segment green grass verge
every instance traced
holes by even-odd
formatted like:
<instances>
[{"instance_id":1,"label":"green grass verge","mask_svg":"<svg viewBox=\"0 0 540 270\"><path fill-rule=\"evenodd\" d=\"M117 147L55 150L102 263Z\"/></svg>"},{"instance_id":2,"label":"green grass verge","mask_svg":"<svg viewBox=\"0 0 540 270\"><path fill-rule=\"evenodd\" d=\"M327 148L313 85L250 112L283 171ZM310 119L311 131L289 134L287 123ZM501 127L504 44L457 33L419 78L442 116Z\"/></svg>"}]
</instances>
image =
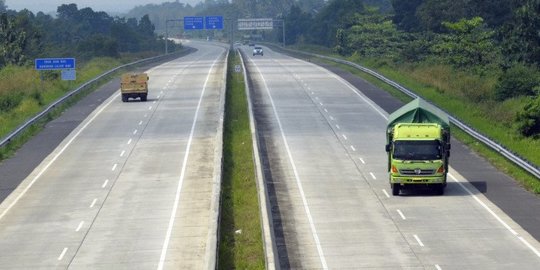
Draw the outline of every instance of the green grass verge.
<instances>
[{"instance_id":1,"label":"green grass verge","mask_svg":"<svg viewBox=\"0 0 540 270\"><path fill-rule=\"evenodd\" d=\"M219 254L219 269L265 269L265 264L259 206L255 176L252 143L249 121L247 101L242 73L234 73L234 65L240 64L240 59L232 52L228 61L227 87L225 111L223 155L224 162L222 180L221 210Z\"/></svg>"},{"instance_id":2,"label":"green grass verge","mask_svg":"<svg viewBox=\"0 0 540 270\"><path fill-rule=\"evenodd\" d=\"M452 135L487 160L500 171L505 173L516 180L519 184L528 190L536 194L540 194L540 182L536 177L532 175L487 146L454 126L452 129ZM312 61L317 61L332 65L348 71L355 75L360 77L368 81L378 87L385 90L395 97L404 102L408 102L412 99L400 91L376 78L353 67L331 61L316 59ZM425 93L431 91L431 87L412 82L410 79L396 71L392 72L387 72L384 75L410 89L414 89L419 94ZM442 95L430 100L437 104L445 103L446 98ZM449 111L453 112L459 109L459 104L455 104L453 108L444 108ZM466 110L461 110L461 114L467 111L472 114L479 113L469 108Z\"/></svg>"}]
</instances>

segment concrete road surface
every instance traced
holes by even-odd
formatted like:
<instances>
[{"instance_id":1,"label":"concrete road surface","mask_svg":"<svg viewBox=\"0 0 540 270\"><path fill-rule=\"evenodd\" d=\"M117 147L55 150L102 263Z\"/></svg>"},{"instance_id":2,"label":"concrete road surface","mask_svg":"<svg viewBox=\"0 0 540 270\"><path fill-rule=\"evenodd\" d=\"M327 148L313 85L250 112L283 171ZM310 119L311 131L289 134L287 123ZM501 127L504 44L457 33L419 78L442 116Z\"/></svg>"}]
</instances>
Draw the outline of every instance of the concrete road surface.
<instances>
[{"instance_id":1,"label":"concrete road surface","mask_svg":"<svg viewBox=\"0 0 540 270\"><path fill-rule=\"evenodd\" d=\"M133 100L123 104L118 92L106 100L51 153L19 186L0 206L0 269L204 269L215 264L216 225L220 167L226 47L211 44L192 43L197 52L161 65L147 71L150 77L148 102Z\"/></svg>"},{"instance_id":2,"label":"concrete road surface","mask_svg":"<svg viewBox=\"0 0 540 270\"><path fill-rule=\"evenodd\" d=\"M253 86L253 102L258 131L264 152L262 153L266 179L271 195L273 222L281 268L296 269L540 269L540 244L496 206L489 201L457 171L450 169L448 186L444 196L437 196L424 192L411 192L399 197L391 197L388 180L386 152L384 150L387 113L344 80L321 67L276 53L266 47L264 56L252 56L250 48L244 47Z\"/></svg>"}]
</instances>

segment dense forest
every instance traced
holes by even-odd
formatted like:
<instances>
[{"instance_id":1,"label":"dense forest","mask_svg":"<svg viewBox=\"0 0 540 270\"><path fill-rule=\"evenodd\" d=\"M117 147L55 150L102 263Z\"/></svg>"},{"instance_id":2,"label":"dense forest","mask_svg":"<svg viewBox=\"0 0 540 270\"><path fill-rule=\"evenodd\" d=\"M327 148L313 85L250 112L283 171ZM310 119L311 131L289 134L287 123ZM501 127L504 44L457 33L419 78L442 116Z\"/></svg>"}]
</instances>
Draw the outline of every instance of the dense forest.
<instances>
[{"instance_id":1,"label":"dense forest","mask_svg":"<svg viewBox=\"0 0 540 270\"><path fill-rule=\"evenodd\" d=\"M27 10L18 11L7 10L3 0L0 3L0 49L0 68L6 65L23 65L33 63L33 58L54 57L75 57L80 61L88 60L94 57L118 57L123 53L134 53L146 51L161 51L164 47L163 40L158 40L154 32L155 28L148 16L141 16L140 19L112 17L106 13L94 11L90 8L78 9L77 4L65 4L58 7L56 17L39 12L35 14Z\"/></svg>"}]
</instances>

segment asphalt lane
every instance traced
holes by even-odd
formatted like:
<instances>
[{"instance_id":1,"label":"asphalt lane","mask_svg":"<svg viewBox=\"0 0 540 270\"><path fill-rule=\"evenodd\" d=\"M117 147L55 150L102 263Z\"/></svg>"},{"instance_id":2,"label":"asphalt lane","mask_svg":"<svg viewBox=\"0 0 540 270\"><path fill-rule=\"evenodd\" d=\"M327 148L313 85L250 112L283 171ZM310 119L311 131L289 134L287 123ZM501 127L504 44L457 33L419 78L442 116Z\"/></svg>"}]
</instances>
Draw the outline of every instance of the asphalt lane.
<instances>
[{"instance_id":1,"label":"asphalt lane","mask_svg":"<svg viewBox=\"0 0 540 270\"><path fill-rule=\"evenodd\" d=\"M215 247L216 202L219 183L215 168L220 155L220 136L224 85L225 47L200 43L193 43L199 50L195 53L159 66L149 70L150 88L148 102L122 102L117 91L94 110L11 194L0 206L0 264L3 268L16 269L41 268L106 269L163 268L200 269L212 264Z\"/></svg>"},{"instance_id":2,"label":"asphalt lane","mask_svg":"<svg viewBox=\"0 0 540 270\"><path fill-rule=\"evenodd\" d=\"M451 179L444 197L421 193L410 193L405 196L390 197L384 145L387 113L363 94L341 78L317 66L282 55L265 48L265 57L248 55L248 67L252 81L254 111L263 152L262 156L268 188L271 193L273 220L281 267L301 269L356 269L360 268L389 269L536 269L540 264L539 243L495 205L479 192L459 171L451 170Z\"/></svg>"}]
</instances>

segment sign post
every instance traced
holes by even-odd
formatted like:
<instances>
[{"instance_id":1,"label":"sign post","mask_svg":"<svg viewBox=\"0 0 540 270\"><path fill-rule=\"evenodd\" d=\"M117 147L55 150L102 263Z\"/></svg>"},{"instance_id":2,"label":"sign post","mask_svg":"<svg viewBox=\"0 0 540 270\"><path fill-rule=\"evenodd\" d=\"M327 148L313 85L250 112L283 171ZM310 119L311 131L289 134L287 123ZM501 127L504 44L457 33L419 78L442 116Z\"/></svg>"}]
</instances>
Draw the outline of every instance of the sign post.
<instances>
[{"instance_id":1,"label":"sign post","mask_svg":"<svg viewBox=\"0 0 540 270\"><path fill-rule=\"evenodd\" d=\"M62 75L61 73L62 80L66 80L70 81L76 79L76 62L75 58L39 58L35 60L35 69L40 72L40 78L43 91L43 82L44 80L43 71L48 70L62 70Z\"/></svg>"}]
</instances>

